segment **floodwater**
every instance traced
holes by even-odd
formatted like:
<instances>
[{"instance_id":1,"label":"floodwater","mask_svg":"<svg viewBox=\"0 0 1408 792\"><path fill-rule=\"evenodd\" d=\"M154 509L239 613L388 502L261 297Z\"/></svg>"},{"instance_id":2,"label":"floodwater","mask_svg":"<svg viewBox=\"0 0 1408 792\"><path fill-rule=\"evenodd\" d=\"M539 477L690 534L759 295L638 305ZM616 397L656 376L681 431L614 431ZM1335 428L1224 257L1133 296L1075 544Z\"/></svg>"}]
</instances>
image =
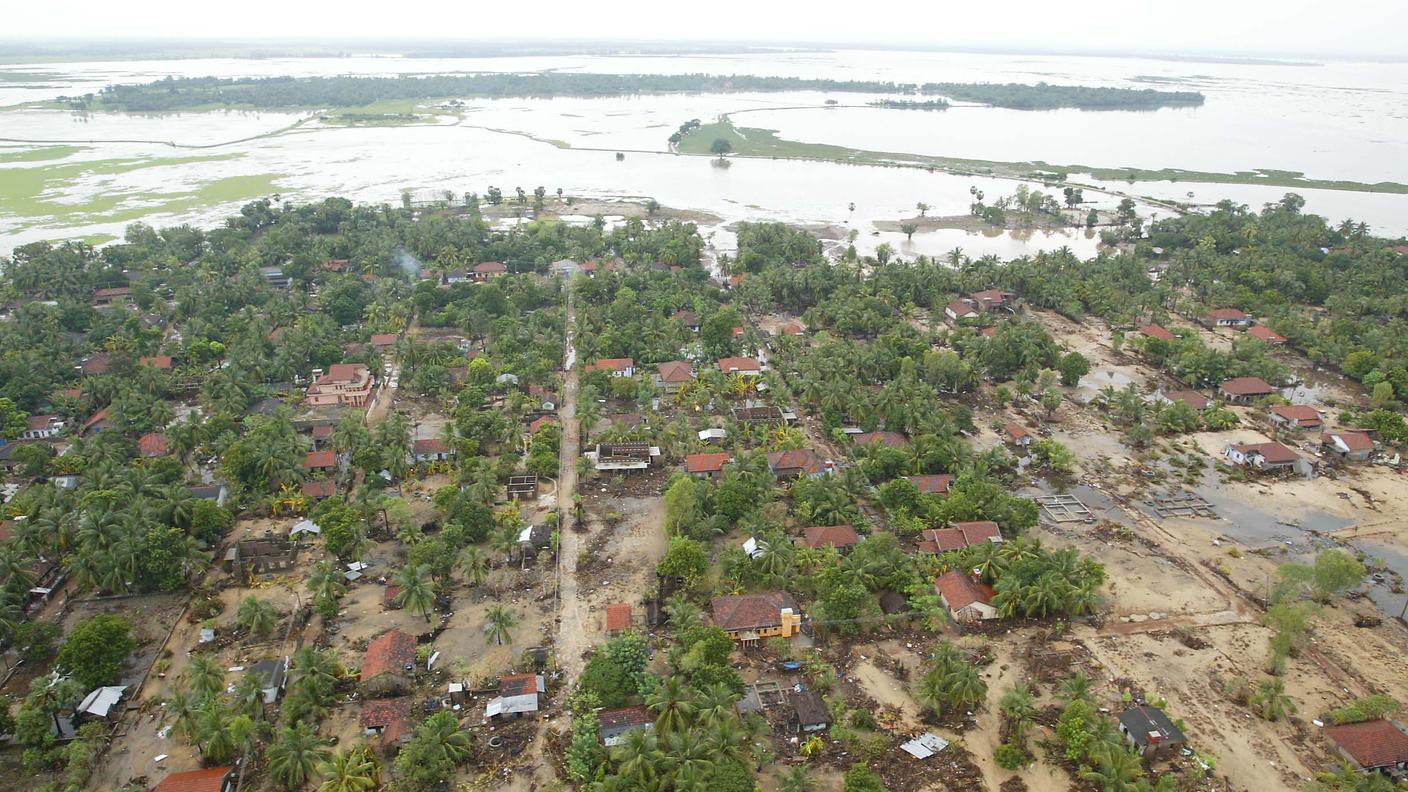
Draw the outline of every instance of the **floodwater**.
<instances>
[{"instance_id":1,"label":"floodwater","mask_svg":"<svg viewBox=\"0 0 1408 792\"><path fill-rule=\"evenodd\" d=\"M0 66L0 107L98 91L105 84L178 76L373 75L557 69L601 73L722 73L900 81L1039 82L1203 91L1204 107L1141 112L1019 111L964 106L938 113L859 107L872 97L815 92L537 99L472 100L463 120L411 127L329 128L300 114L221 112L148 116L104 115L81 118L56 110L0 109L0 134L13 141L79 141L85 148L56 164L118 158L235 154L226 161L160 165L118 175L81 174L49 186L44 199L79 204L97 195L130 194L135 207L157 192L191 191L219 177L272 174L284 199L309 201L332 193L372 202L396 202L404 188L421 198L486 189L543 186L583 198L653 197L668 206L719 216L704 232L720 232L736 220L763 219L855 229L862 253L887 242L902 255L943 254L953 249L1009 257L1064 247L1084 257L1095 253L1098 240L1081 230L1026 233L947 230L919 233L911 241L897 233L875 234L874 222L911 217L922 200L934 215L966 214L974 186L992 197L1012 193L1017 182L891 168L818 162L736 159L729 169L666 152L668 136L681 122L743 112L737 124L778 129L785 138L907 153L1105 167L1168 167L1225 171L1273 168L1302 171L1316 178L1408 181L1408 64L1341 63L1252 65L1125 58L840 50L686 56L599 56L433 59L368 56L340 58L205 59ZM1366 220L1384 234L1408 232L1408 195L1305 190L1308 211ZM120 232L124 223L93 217L0 216L0 251L37 239ZM1108 186L1140 196L1214 203L1224 197L1255 206L1280 198L1283 187L1152 182ZM150 217L150 223L210 222L236 209L239 201ZM5 70L47 73L44 82L5 82ZM1087 193L1097 207L1108 208L1119 199ZM0 154L35 144L0 142ZM49 163L0 163L0 168L32 168Z\"/></svg>"}]
</instances>

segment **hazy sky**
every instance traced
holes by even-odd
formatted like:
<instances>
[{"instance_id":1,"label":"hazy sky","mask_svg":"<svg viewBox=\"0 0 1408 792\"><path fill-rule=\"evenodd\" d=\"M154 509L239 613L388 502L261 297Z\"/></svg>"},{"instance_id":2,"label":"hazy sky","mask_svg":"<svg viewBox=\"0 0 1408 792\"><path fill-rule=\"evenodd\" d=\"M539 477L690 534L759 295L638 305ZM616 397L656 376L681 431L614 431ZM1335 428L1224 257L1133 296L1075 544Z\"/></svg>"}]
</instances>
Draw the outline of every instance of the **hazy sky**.
<instances>
[{"instance_id":1,"label":"hazy sky","mask_svg":"<svg viewBox=\"0 0 1408 792\"><path fill-rule=\"evenodd\" d=\"M1234 54L1337 54L1408 57L1401 31L1408 29L1408 2L1397 0L1179 0L1107 2L892 0L857 2L774 0L720 0L689 4L639 0L536 0L514 4L484 0L428 0L397 4L382 0L243 0L234 4L194 3L189 0L73 0L41 2L14 0L4 12L2 38L19 39L84 37L315 38L536 39L540 38L781 41L1057 50L1079 49Z\"/></svg>"}]
</instances>

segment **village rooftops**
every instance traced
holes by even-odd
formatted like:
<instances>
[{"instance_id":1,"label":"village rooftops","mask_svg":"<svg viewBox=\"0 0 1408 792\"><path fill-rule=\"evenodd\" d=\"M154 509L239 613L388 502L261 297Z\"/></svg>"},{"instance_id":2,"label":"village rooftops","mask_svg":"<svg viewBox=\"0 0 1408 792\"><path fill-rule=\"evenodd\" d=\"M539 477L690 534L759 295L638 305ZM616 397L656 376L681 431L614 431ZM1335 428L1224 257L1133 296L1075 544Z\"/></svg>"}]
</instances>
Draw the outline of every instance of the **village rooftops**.
<instances>
[{"instance_id":1,"label":"village rooftops","mask_svg":"<svg viewBox=\"0 0 1408 792\"><path fill-rule=\"evenodd\" d=\"M720 371L725 374L757 374L761 372L761 365L757 359L746 357L727 357L719 359L718 366Z\"/></svg>"},{"instance_id":2,"label":"village rooftops","mask_svg":"<svg viewBox=\"0 0 1408 792\"><path fill-rule=\"evenodd\" d=\"M1300 458L1294 451L1278 442L1255 443L1234 444L1228 447L1248 457L1259 456L1268 464L1276 465L1292 463Z\"/></svg>"},{"instance_id":3,"label":"village rooftops","mask_svg":"<svg viewBox=\"0 0 1408 792\"><path fill-rule=\"evenodd\" d=\"M686 472L693 474L710 474L721 472L724 466L732 460L731 454L727 452L703 453L687 455L685 459Z\"/></svg>"},{"instance_id":4,"label":"village rooftops","mask_svg":"<svg viewBox=\"0 0 1408 792\"><path fill-rule=\"evenodd\" d=\"M815 549L828 547L841 548L846 548L860 544L861 538L855 528L849 525L833 525L831 526L812 526L804 529L804 543L807 547Z\"/></svg>"},{"instance_id":5,"label":"village rooftops","mask_svg":"<svg viewBox=\"0 0 1408 792\"><path fill-rule=\"evenodd\" d=\"M450 453L450 448L443 440L436 438L414 440L413 447L413 453L416 455L433 455L446 454Z\"/></svg>"},{"instance_id":6,"label":"village rooftops","mask_svg":"<svg viewBox=\"0 0 1408 792\"><path fill-rule=\"evenodd\" d=\"M231 787L227 782L234 768L229 766L175 773L168 775L154 787L153 792L224 792Z\"/></svg>"},{"instance_id":7,"label":"village rooftops","mask_svg":"<svg viewBox=\"0 0 1408 792\"><path fill-rule=\"evenodd\" d=\"M1342 446L1344 452L1372 452L1374 448L1374 442L1368 434L1361 431L1335 431L1322 433L1322 443L1337 446Z\"/></svg>"},{"instance_id":8,"label":"village rooftops","mask_svg":"<svg viewBox=\"0 0 1408 792\"><path fill-rule=\"evenodd\" d=\"M725 631L730 632L776 627L782 624L781 612L786 609L798 614L797 604L790 593L783 591L770 591L759 593L716 597L711 600L711 612L714 623Z\"/></svg>"},{"instance_id":9,"label":"village rooftops","mask_svg":"<svg viewBox=\"0 0 1408 792\"><path fill-rule=\"evenodd\" d=\"M1381 718L1358 723L1326 726L1324 732L1343 754L1357 764L1360 769L1366 771L1400 766L1408 762L1408 736L1401 726L1389 720Z\"/></svg>"},{"instance_id":10,"label":"village rooftops","mask_svg":"<svg viewBox=\"0 0 1408 792\"><path fill-rule=\"evenodd\" d=\"M330 470L337 468L337 460L335 452L331 450L309 451L305 457L304 468L310 470Z\"/></svg>"},{"instance_id":11,"label":"village rooftops","mask_svg":"<svg viewBox=\"0 0 1408 792\"><path fill-rule=\"evenodd\" d=\"M374 334L370 336L369 343L372 347L379 349L385 349L394 346L399 339L399 335L395 333L383 333L381 334Z\"/></svg>"},{"instance_id":12,"label":"village rooftops","mask_svg":"<svg viewBox=\"0 0 1408 792\"><path fill-rule=\"evenodd\" d=\"M584 373L591 373L597 371L608 371L627 376L634 370L634 360L630 358L606 358L599 359L584 367Z\"/></svg>"},{"instance_id":13,"label":"village rooftops","mask_svg":"<svg viewBox=\"0 0 1408 792\"><path fill-rule=\"evenodd\" d=\"M473 272L478 276L490 276L499 275L507 273L507 268L504 263L491 261L478 264L473 268Z\"/></svg>"},{"instance_id":14,"label":"village rooftops","mask_svg":"<svg viewBox=\"0 0 1408 792\"><path fill-rule=\"evenodd\" d=\"M852 436L853 443L858 446L862 445L881 444L893 448L903 448L907 443L907 437L902 433L890 431L878 431L857 434Z\"/></svg>"},{"instance_id":15,"label":"village rooftops","mask_svg":"<svg viewBox=\"0 0 1408 792\"><path fill-rule=\"evenodd\" d=\"M1252 337L1257 338L1269 344L1284 344L1287 339L1283 336L1266 327L1258 325L1252 327L1247 330L1247 334Z\"/></svg>"},{"instance_id":16,"label":"village rooftops","mask_svg":"<svg viewBox=\"0 0 1408 792\"><path fill-rule=\"evenodd\" d=\"M956 522L952 527L943 529L927 529L922 532L923 541L920 542L920 548L929 552L947 552L985 543L1000 543L1002 539L998 523L991 521Z\"/></svg>"},{"instance_id":17,"label":"village rooftops","mask_svg":"<svg viewBox=\"0 0 1408 792\"><path fill-rule=\"evenodd\" d=\"M658 368L658 377L661 382L667 384L683 384L692 381L694 377L692 365L689 361L679 360L661 363Z\"/></svg>"},{"instance_id":18,"label":"village rooftops","mask_svg":"<svg viewBox=\"0 0 1408 792\"><path fill-rule=\"evenodd\" d=\"M1234 308L1220 308L1211 310L1206 315L1207 318L1216 322L1246 322L1250 321L1250 317L1241 310Z\"/></svg>"},{"instance_id":19,"label":"village rooftops","mask_svg":"<svg viewBox=\"0 0 1408 792\"><path fill-rule=\"evenodd\" d=\"M947 495L957 477L952 474L930 474L926 475L909 476L905 477L915 485L920 494L936 494Z\"/></svg>"},{"instance_id":20,"label":"village rooftops","mask_svg":"<svg viewBox=\"0 0 1408 792\"><path fill-rule=\"evenodd\" d=\"M970 301L966 300L957 300L947 305L945 310L947 314L957 319L966 318L974 318L979 315L978 311Z\"/></svg>"},{"instance_id":21,"label":"village rooftops","mask_svg":"<svg viewBox=\"0 0 1408 792\"><path fill-rule=\"evenodd\" d=\"M1163 399L1169 402L1182 402L1197 411L1201 411L1207 408L1211 403L1210 399L1194 391L1186 390L1168 392L1163 395Z\"/></svg>"},{"instance_id":22,"label":"village rooftops","mask_svg":"<svg viewBox=\"0 0 1408 792\"><path fill-rule=\"evenodd\" d=\"M1176 340L1176 336L1168 329L1158 325L1147 325L1138 328L1139 333L1144 336L1165 341L1172 341Z\"/></svg>"},{"instance_id":23,"label":"village rooftops","mask_svg":"<svg viewBox=\"0 0 1408 792\"><path fill-rule=\"evenodd\" d=\"M957 611L975 603L990 604L994 595L992 587L975 581L961 571L953 570L938 577L935 583L935 588L951 611Z\"/></svg>"},{"instance_id":24,"label":"village rooftops","mask_svg":"<svg viewBox=\"0 0 1408 792\"><path fill-rule=\"evenodd\" d=\"M159 370L170 370L173 366L173 359L170 355L142 356L138 361L139 366L149 367Z\"/></svg>"},{"instance_id":25,"label":"village rooftops","mask_svg":"<svg viewBox=\"0 0 1408 792\"><path fill-rule=\"evenodd\" d=\"M1314 408L1308 405L1274 405L1269 409L1273 416L1280 419L1279 422L1294 425L1300 428L1314 429L1321 426L1322 420L1320 413Z\"/></svg>"},{"instance_id":26,"label":"village rooftops","mask_svg":"<svg viewBox=\"0 0 1408 792\"><path fill-rule=\"evenodd\" d=\"M1278 390L1261 378L1248 376L1229 379L1221 383L1218 387L1219 391L1230 396L1239 397L1245 397L1267 395L1274 393Z\"/></svg>"},{"instance_id":27,"label":"village rooftops","mask_svg":"<svg viewBox=\"0 0 1408 792\"><path fill-rule=\"evenodd\" d=\"M1012 293L996 289L988 289L979 292L975 292L969 295L969 299L986 309L1003 307L1016 296Z\"/></svg>"},{"instance_id":28,"label":"village rooftops","mask_svg":"<svg viewBox=\"0 0 1408 792\"><path fill-rule=\"evenodd\" d=\"M775 476L788 476L795 475L810 476L820 474L823 470L822 464L814 452L808 449L792 449L783 451L771 452L767 454L768 464Z\"/></svg>"},{"instance_id":29,"label":"village rooftops","mask_svg":"<svg viewBox=\"0 0 1408 792\"><path fill-rule=\"evenodd\" d=\"M374 638L368 645L360 674L361 681L366 682L386 673L397 674L405 674L407 666L415 664L416 641L414 637L400 630L392 629Z\"/></svg>"},{"instance_id":30,"label":"village rooftops","mask_svg":"<svg viewBox=\"0 0 1408 792\"><path fill-rule=\"evenodd\" d=\"M153 432L142 435L139 439L138 446L140 455L145 458L157 458L168 454L168 440L166 434Z\"/></svg>"}]
</instances>

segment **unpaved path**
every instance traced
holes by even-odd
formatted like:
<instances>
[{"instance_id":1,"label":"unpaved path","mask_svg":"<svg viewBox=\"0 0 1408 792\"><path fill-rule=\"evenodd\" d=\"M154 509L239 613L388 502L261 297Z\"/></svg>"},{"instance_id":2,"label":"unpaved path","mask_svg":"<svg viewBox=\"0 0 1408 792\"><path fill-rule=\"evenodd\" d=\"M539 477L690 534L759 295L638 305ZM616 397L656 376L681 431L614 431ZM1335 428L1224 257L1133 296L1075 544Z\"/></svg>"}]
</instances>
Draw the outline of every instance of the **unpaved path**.
<instances>
[{"instance_id":1,"label":"unpaved path","mask_svg":"<svg viewBox=\"0 0 1408 792\"><path fill-rule=\"evenodd\" d=\"M575 412L579 385L575 362L574 332L575 316L569 284L566 288L566 332L563 391L559 416L562 428L558 490L557 489L560 545L558 557L558 633L556 643L556 653L559 665L565 675L564 686L569 688L582 668L582 655L588 646L584 608L579 596L576 575L577 559L581 544L578 528L573 522L573 508L576 489L576 465L579 458L579 427Z\"/></svg>"}]
</instances>

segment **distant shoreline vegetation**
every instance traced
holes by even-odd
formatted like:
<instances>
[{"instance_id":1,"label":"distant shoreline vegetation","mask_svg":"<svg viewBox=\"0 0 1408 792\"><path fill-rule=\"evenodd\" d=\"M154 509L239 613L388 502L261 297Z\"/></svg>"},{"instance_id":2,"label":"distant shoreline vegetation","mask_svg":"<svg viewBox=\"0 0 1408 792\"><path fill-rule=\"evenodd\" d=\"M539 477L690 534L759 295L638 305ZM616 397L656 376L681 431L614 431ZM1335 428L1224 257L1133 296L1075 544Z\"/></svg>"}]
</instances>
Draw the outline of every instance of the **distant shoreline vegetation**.
<instances>
[{"instance_id":1,"label":"distant shoreline vegetation","mask_svg":"<svg viewBox=\"0 0 1408 792\"><path fill-rule=\"evenodd\" d=\"M110 85L97 94L60 98L60 104L83 111L165 112L217 108L284 109L320 107L360 107L379 102L459 97L472 98L547 97L559 96L600 97L658 93L714 93L816 91L941 96L1013 109L1151 109L1167 106L1196 106L1204 101L1201 93L1119 88L1050 85L929 83L921 85L874 81L856 81L768 76L687 74L678 75L553 73L507 73L374 77L169 78L140 85Z\"/></svg>"},{"instance_id":2,"label":"distant shoreline vegetation","mask_svg":"<svg viewBox=\"0 0 1408 792\"><path fill-rule=\"evenodd\" d=\"M883 99L869 103L869 106L874 107L888 109L935 110L947 110L951 105L944 99L922 100Z\"/></svg>"}]
</instances>

